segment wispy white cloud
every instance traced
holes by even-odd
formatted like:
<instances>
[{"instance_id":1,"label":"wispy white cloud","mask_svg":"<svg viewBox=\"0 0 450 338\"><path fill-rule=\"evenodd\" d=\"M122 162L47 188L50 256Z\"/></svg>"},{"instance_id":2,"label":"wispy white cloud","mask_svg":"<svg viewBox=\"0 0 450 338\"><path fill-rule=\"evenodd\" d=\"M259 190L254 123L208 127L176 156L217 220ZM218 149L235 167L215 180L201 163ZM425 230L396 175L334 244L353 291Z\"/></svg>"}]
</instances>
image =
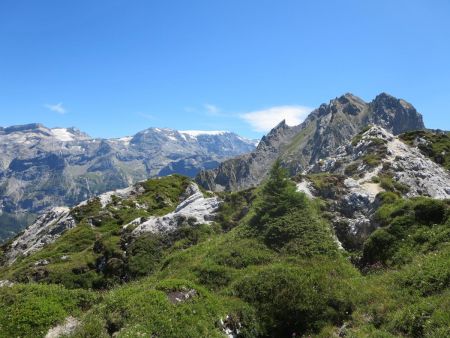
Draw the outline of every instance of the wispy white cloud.
<instances>
[{"instance_id":1,"label":"wispy white cloud","mask_svg":"<svg viewBox=\"0 0 450 338\"><path fill-rule=\"evenodd\" d=\"M267 132L283 120L286 120L286 124L291 126L300 124L313 109L304 106L290 105L285 106L276 106L261 110L248 112L240 115L241 118L251 125L253 130L259 132Z\"/></svg>"},{"instance_id":2,"label":"wispy white cloud","mask_svg":"<svg viewBox=\"0 0 450 338\"><path fill-rule=\"evenodd\" d=\"M203 106L207 113L211 114L212 115L218 115L220 113L220 109L216 106L212 104L206 103Z\"/></svg>"},{"instance_id":3,"label":"wispy white cloud","mask_svg":"<svg viewBox=\"0 0 450 338\"><path fill-rule=\"evenodd\" d=\"M67 113L67 109L64 107L62 103L59 103L55 104L46 104L45 107L50 110L50 111L55 112L59 114L63 114Z\"/></svg>"}]
</instances>

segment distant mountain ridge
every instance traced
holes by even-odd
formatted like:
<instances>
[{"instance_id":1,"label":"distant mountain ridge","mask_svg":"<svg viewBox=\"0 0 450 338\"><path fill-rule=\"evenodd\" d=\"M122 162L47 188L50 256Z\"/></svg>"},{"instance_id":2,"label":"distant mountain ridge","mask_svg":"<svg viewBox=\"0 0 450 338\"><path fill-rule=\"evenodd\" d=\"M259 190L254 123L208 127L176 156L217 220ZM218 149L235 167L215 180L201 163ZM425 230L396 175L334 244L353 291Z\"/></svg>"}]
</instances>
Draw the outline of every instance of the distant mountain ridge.
<instances>
[{"instance_id":1,"label":"distant mountain ridge","mask_svg":"<svg viewBox=\"0 0 450 338\"><path fill-rule=\"evenodd\" d=\"M196 180L204 188L217 191L224 190L237 190L256 186L266 177L274 161L279 157L292 174L300 173L320 159L329 156L339 147L347 143L364 127L371 124L380 126L395 135L412 130L420 130L425 128L421 114L409 103L402 99L398 99L386 93L379 94L375 99L368 103L353 94L347 93L314 110L300 125L290 127L283 121L262 138L256 150L251 153L242 155L224 162L217 168L200 172Z\"/></svg>"},{"instance_id":2,"label":"distant mountain ridge","mask_svg":"<svg viewBox=\"0 0 450 338\"><path fill-rule=\"evenodd\" d=\"M19 228L28 223L33 215L41 212L47 208L57 206L72 206L85 199L107 191L125 187L135 182L152 177L177 173L193 177L202 169L211 169L217 167L221 161L255 149L255 140L249 140L227 131L180 131L164 128L150 128L128 137L107 139L93 138L75 128L48 128L40 123L6 127L0 127L0 239L6 236L1 234L2 230L10 232L11 228Z\"/></svg>"}]
</instances>

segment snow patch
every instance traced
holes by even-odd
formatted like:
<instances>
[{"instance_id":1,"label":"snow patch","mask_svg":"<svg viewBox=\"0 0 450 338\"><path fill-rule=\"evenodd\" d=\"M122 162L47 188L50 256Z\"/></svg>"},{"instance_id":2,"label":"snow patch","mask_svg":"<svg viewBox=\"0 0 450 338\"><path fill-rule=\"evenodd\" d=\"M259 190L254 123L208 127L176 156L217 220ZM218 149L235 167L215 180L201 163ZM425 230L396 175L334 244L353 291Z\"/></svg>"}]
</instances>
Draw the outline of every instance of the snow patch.
<instances>
[{"instance_id":1,"label":"snow patch","mask_svg":"<svg viewBox=\"0 0 450 338\"><path fill-rule=\"evenodd\" d=\"M192 130L185 130L183 131L178 131L182 134L185 134L194 137L196 137L200 135L223 135L231 132L227 131L210 131Z\"/></svg>"},{"instance_id":2,"label":"snow patch","mask_svg":"<svg viewBox=\"0 0 450 338\"><path fill-rule=\"evenodd\" d=\"M74 135L70 132L69 132L67 128L55 128L51 129L52 134L54 135L57 140L64 142L73 141L74 139Z\"/></svg>"},{"instance_id":3,"label":"snow patch","mask_svg":"<svg viewBox=\"0 0 450 338\"><path fill-rule=\"evenodd\" d=\"M132 139L132 137L130 136L125 137L119 138L119 142L120 141L126 145L130 145L129 144Z\"/></svg>"}]
</instances>

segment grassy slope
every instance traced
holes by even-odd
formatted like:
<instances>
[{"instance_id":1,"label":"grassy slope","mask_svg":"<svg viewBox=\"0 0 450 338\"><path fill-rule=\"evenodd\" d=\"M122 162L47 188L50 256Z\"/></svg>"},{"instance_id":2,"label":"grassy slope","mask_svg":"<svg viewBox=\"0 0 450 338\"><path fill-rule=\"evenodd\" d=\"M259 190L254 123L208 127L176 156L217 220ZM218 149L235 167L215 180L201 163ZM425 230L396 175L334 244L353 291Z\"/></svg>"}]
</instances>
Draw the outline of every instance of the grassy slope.
<instances>
[{"instance_id":1,"label":"grassy slope","mask_svg":"<svg viewBox=\"0 0 450 338\"><path fill-rule=\"evenodd\" d=\"M263 195L260 189L221 195L226 199L215 227L188 227L169 240L145 236L135 245L137 280L105 291L69 290L61 286L28 284L0 288L0 336L43 336L48 328L63 321L68 314L81 318L83 324L76 333L77 337L108 337L111 333L119 331L119 337L137 337L141 334L163 337L221 337L220 320L228 317L228 327L239 327L242 337L288 336L294 333L328 337L344 332L350 337L444 337L449 336L450 291L449 204L424 198L413 200L386 198L377 215L382 228L369 237L363 252L362 273L350 264L344 253L337 251L331 239L330 229L320 216L323 212L321 204L299 199L302 207L284 217L269 220L266 227L255 230L251 223ZM79 227L81 233L67 233L61 240L29 260L28 264L41 257L56 257L65 252L64 245L73 245L71 256L75 254L78 241L84 242L85 251L71 261L93 260L95 236L100 235L115 248L118 235L114 233L116 226L105 222L93 234L84 234L85 228ZM197 290L193 298L179 304L172 304L167 295L175 291ZM288 244L273 245L270 241L282 238L284 233L295 239ZM13 270L26 265L26 258L8 271L3 271L0 278L11 276ZM171 197L180 192L180 182L166 187ZM167 212L172 207L158 205L152 212ZM72 270L65 266L60 273L70 275ZM128 215L118 223L124 222L136 215ZM149 199L164 201L150 193ZM159 187L149 191L163 191Z\"/></svg>"}]
</instances>

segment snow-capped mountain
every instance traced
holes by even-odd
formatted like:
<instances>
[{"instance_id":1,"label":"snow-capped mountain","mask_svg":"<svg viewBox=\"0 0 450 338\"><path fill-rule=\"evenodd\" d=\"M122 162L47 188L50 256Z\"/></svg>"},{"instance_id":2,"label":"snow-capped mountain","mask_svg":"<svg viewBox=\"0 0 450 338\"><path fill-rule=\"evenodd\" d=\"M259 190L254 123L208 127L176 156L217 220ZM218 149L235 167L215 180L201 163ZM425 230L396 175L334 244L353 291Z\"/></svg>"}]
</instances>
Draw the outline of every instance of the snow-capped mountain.
<instances>
[{"instance_id":1,"label":"snow-capped mountain","mask_svg":"<svg viewBox=\"0 0 450 338\"><path fill-rule=\"evenodd\" d=\"M180 131L164 128L149 128L132 136L110 139L92 138L88 135L74 128L48 128L40 124L29 124L4 128L0 128L0 216L3 232L11 232L10 226L16 229L29 222L31 217L50 207L64 205L70 206L99 193L127 186L137 181L151 177L178 173L193 177L202 169L212 169L218 166L221 161L255 149L255 140L249 140L227 131ZM0 228L0 240L3 233Z\"/></svg>"}]
</instances>

